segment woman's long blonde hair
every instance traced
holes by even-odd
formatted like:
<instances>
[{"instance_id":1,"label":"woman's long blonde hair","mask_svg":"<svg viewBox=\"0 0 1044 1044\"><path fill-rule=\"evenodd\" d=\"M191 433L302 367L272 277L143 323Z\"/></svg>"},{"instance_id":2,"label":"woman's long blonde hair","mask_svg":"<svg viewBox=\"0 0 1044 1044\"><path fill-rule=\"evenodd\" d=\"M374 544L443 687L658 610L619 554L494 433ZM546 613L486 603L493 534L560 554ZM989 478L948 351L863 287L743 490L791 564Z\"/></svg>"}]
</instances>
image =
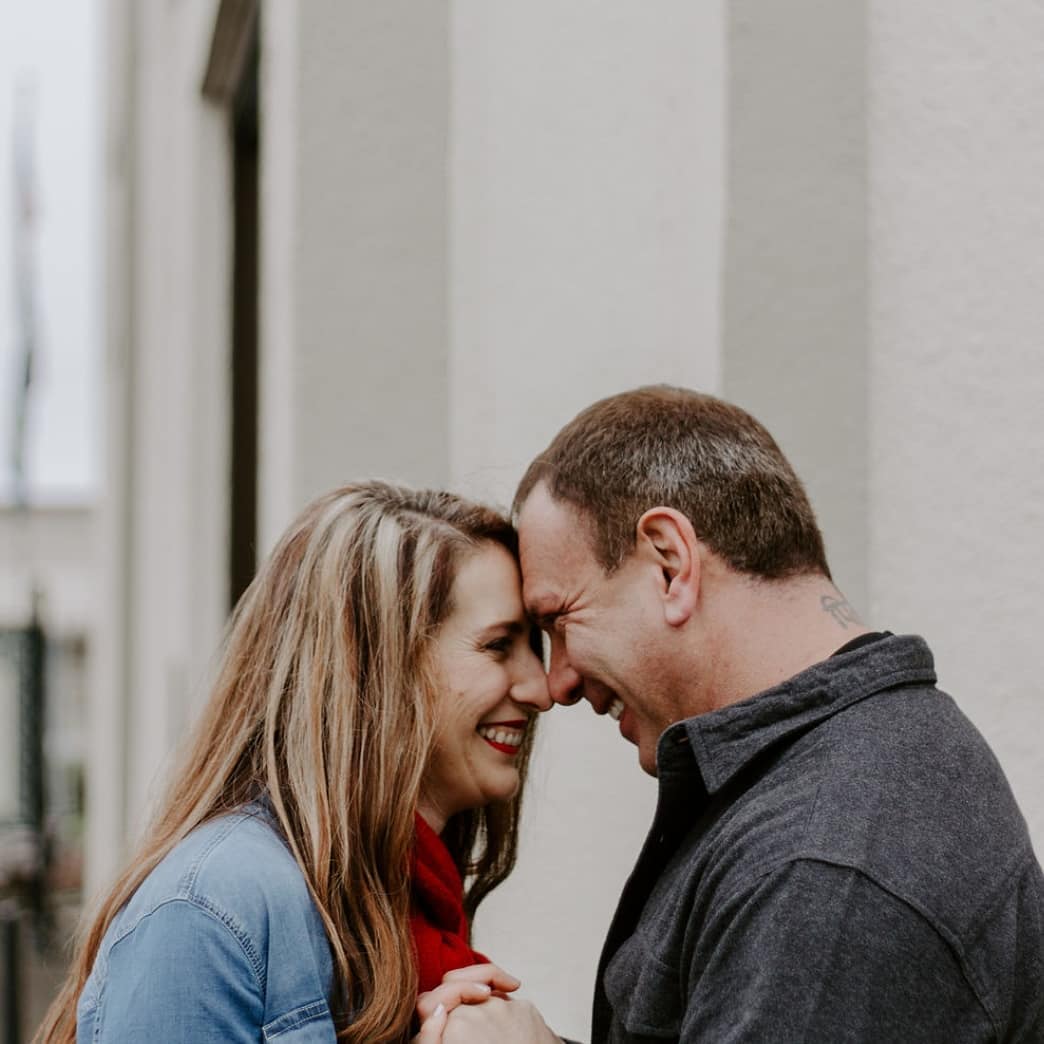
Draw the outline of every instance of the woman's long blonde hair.
<instances>
[{"instance_id":1,"label":"woman's long blonde hair","mask_svg":"<svg viewBox=\"0 0 1044 1044\"><path fill-rule=\"evenodd\" d=\"M214 689L154 823L121 877L85 926L69 976L35 1039L46 1044L75 1044L76 1005L110 922L159 862L198 825L265 795L322 915L334 963L334 1015L340 1041L395 1042L407 1038L418 986L409 923L409 869L414 817L435 732L431 637L449 613L452 584L460 558L482 542L494 542L517 554L514 530L502 515L449 493L414 491L376 481L345 486L312 502L291 525L238 604L229 625ZM521 790L512 801L463 812L452 818L442 834L469 886L464 904L470 918L483 897L509 873L515 861ZM524 778L529 739L518 761Z\"/></svg>"}]
</instances>

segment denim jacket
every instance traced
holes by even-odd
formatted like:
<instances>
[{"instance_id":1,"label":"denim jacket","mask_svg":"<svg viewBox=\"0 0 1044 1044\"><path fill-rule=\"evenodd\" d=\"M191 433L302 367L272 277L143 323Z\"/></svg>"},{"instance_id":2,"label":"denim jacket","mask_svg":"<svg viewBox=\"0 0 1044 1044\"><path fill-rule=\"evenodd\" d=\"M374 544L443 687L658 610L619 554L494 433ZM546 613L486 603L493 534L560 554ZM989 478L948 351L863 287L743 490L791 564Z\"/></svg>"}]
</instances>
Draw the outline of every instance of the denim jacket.
<instances>
[{"instance_id":1,"label":"denim jacket","mask_svg":"<svg viewBox=\"0 0 1044 1044\"><path fill-rule=\"evenodd\" d=\"M77 1006L77 1044L123 1044L129 1042L224 1044L278 1040L284 1044L334 1044L336 1037L328 1002L332 983L332 962L323 924L297 864L260 806L252 805L203 825L178 844L145 880L109 926Z\"/></svg>"}]
</instances>

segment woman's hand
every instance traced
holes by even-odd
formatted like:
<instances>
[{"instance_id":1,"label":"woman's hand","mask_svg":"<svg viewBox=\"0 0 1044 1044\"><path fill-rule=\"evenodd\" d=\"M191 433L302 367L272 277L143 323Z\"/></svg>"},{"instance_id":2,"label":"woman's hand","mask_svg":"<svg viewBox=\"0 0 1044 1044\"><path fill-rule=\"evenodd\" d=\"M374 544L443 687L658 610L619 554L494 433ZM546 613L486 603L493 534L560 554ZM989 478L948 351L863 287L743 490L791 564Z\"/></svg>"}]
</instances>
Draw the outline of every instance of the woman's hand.
<instances>
[{"instance_id":1,"label":"woman's hand","mask_svg":"<svg viewBox=\"0 0 1044 1044\"><path fill-rule=\"evenodd\" d=\"M501 997L519 988L521 981L492 963L468 966L448 972L439 986L419 996L416 1009L421 1022L420 1032L413 1039L413 1044L438 1044L441 1040L449 1012L462 1004L480 1004L495 995Z\"/></svg>"},{"instance_id":2,"label":"woman's hand","mask_svg":"<svg viewBox=\"0 0 1044 1044\"><path fill-rule=\"evenodd\" d=\"M448 1015L444 1005L439 1003L431 1015L422 1023L419 1033L412 1039L411 1044L441 1044L443 1032L446 1026Z\"/></svg>"}]
</instances>

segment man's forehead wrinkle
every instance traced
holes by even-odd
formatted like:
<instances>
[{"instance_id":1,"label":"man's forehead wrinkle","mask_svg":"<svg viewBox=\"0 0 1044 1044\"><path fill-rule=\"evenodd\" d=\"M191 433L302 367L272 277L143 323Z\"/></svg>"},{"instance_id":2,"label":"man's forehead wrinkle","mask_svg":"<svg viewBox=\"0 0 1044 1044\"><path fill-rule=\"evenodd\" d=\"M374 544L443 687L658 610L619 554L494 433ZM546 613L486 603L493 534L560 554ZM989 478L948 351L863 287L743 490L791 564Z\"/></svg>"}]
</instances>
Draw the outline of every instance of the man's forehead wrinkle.
<instances>
[{"instance_id":1,"label":"man's forehead wrinkle","mask_svg":"<svg viewBox=\"0 0 1044 1044\"><path fill-rule=\"evenodd\" d=\"M553 620L567 614L571 615L589 601L593 584L601 573L588 544L588 523L574 505L554 498L545 486L538 485L523 504L519 522L524 601L530 614L537 620Z\"/></svg>"}]
</instances>

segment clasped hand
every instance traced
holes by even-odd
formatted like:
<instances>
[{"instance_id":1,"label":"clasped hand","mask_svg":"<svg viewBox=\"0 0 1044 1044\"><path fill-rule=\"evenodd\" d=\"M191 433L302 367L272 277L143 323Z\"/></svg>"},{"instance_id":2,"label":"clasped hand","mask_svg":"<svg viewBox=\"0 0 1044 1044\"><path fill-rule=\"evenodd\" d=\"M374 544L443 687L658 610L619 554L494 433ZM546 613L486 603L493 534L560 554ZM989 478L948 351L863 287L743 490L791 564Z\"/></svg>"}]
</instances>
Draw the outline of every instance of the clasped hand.
<instances>
[{"instance_id":1,"label":"clasped hand","mask_svg":"<svg viewBox=\"0 0 1044 1044\"><path fill-rule=\"evenodd\" d=\"M518 979L494 964L480 964L449 972L438 987L419 996L417 1006L421 1027L412 1044L486 1044L493 1039L503 1044L551 1044L560 1040L547 1027L538 1011L530 1002L508 996L522 985Z\"/></svg>"}]
</instances>

